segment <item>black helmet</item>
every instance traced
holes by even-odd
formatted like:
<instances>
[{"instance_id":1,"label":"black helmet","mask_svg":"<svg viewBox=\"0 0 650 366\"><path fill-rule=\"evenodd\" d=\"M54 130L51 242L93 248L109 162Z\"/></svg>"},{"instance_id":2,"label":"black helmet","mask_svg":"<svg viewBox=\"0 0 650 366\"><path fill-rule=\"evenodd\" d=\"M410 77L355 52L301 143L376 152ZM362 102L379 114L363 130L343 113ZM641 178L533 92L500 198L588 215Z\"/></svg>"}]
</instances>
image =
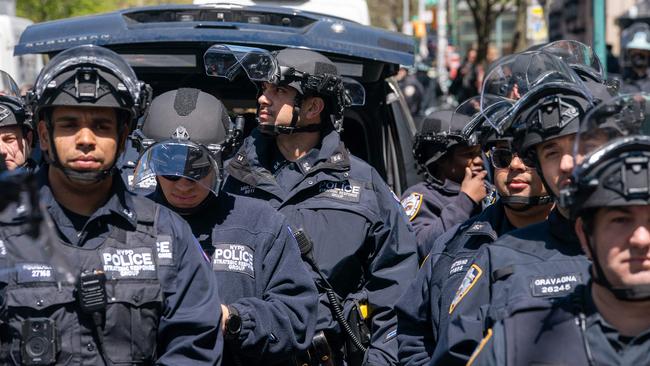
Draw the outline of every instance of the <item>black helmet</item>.
<instances>
[{"instance_id":1,"label":"black helmet","mask_svg":"<svg viewBox=\"0 0 650 366\"><path fill-rule=\"evenodd\" d=\"M4 71L0 70L0 127L11 126L17 125L18 126L31 129L31 125L29 122L29 117L30 117L19 91L18 87L14 80Z\"/></svg>"},{"instance_id":2,"label":"black helmet","mask_svg":"<svg viewBox=\"0 0 650 366\"><path fill-rule=\"evenodd\" d=\"M244 70L251 81L259 83L266 82L277 85L291 86L298 91L294 101L293 118L290 126L260 125L261 131L270 134L290 134L296 132L311 132L323 130L331 127L341 132L344 108L354 105L363 105L365 101L365 90L360 83L352 79L340 76L335 64L325 56L317 52L303 49L285 49L272 53L262 49L230 45L219 45L211 46L204 55L204 63L207 74L211 76L222 77L232 81L240 71ZM326 102L325 112L329 113L330 124L326 123L310 126L296 126L303 98L307 96L319 96Z\"/></svg>"},{"instance_id":3,"label":"black helmet","mask_svg":"<svg viewBox=\"0 0 650 366\"><path fill-rule=\"evenodd\" d=\"M152 177L159 176L185 178L204 183L214 194L218 194L222 180L223 157L229 151L233 151L236 147L230 119L223 103L212 95L196 89L182 88L164 93L153 99L151 106L142 126L135 134L138 147L143 152L135 168L132 186L137 187L147 181L148 186ZM211 179L202 179L209 175Z\"/></svg>"},{"instance_id":4,"label":"black helmet","mask_svg":"<svg viewBox=\"0 0 650 366\"><path fill-rule=\"evenodd\" d=\"M462 114L458 114L454 119L454 112L450 110L439 110L431 113L424 118L419 132L415 135L413 147L413 152L418 168L418 173L424 173L426 180L435 179L430 170L431 165L435 163L448 153L451 149L457 145L473 145L478 144L477 136L473 134L468 136L463 133L464 129L472 119Z\"/></svg>"},{"instance_id":5,"label":"black helmet","mask_svg":"<svg viewBox=\"0 0 650 366\"><path fill-rule=\"evenodd\" d=\"M650 94L644 93L618 95L592 109L581 122L576 137L574 153L574 160L577 164L573 171L571 183L560 191L560 205L568 209L573 219L592 215L598 207L650 205ZM650 286L636 286L629 288L614 288L606 278L595 254L597 249L589 243L596 274L594 281L608 287L617 298L624 300L650 300Z\"/></svg>"},{"instance_id":6,"label":"black helmet","mask_svg":"<svg viewBox=\"0 0 650 366\"><path fill-rule=\"evenodd\" d=\"M158 142L172 138L185 139L207 146L223 144L227 139L231 123L226 108L220 100L210 94L194 88L182 88L164 93L154 98L141 128L143 137Z\"/></svg>"},{"instance_id":7,"label":"black helmet","mask_svg":"<svg viewBox=\"0 0 650 366\"><path fill-rule=\"evenodd\" d=\"M126 129L131 129L137 119L145 112L150 100L150 88L138 79L133 70L121 56L109 49L92 45L82 45L65 50L52 58L39 74L32 89L28 95L28 103L34 115L34 122L44 118L51 138L53 142L53 131L49 109L58 106L81 106L114 108L125 113L118 125L118 137ZM52 145L52 156L48 157L50 163L62 169L67 176L79 181L94 182L101 180L113 173L115 166L103 171L96 172L88 171L77 171L63 167L60 162L54 145Z\"/></svg>"}]
</instances>

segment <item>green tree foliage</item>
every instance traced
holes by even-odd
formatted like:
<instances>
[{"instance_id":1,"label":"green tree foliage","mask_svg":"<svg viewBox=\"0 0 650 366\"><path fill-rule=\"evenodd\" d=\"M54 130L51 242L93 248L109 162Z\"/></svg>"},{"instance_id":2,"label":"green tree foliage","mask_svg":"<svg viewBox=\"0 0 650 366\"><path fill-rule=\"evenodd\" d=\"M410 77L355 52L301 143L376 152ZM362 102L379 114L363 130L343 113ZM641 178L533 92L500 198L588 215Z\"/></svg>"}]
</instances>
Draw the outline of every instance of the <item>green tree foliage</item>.
<instances>
[{"instance_id":1,"label":"green tree foliage","mask_svg":"<svg viewBox=\"0 0 650 366\"><path fill-rule=\"evenodd\" d=\"M131 7L172 3L191 3L191 0L18 0L16 6L17 16L24 17L30 19L35 22L39 22L70 17L86 15L110 11Z\"/></svg>"}]
</instances>

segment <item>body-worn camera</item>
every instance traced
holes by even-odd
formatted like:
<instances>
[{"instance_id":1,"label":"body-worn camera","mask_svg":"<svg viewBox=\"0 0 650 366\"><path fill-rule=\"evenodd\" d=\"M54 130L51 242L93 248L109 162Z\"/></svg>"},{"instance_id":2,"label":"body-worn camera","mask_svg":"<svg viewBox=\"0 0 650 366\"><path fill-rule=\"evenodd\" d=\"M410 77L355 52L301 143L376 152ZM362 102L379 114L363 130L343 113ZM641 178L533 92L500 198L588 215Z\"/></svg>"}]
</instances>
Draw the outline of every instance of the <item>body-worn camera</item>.
<instances>
[{"instance_id":1,"label":"body-worn camera","mask_svg":"<svg viewBox=\"0 0 650 366\"><path fill-rule=\"evenodd\" d=\"M22 329L23 339L21 348L22 356L22 364L27 365L50 365L55 363L58 350L56 325L54 321L48 318L30 318L22 321Z\"/></svg>"}]
</instances>

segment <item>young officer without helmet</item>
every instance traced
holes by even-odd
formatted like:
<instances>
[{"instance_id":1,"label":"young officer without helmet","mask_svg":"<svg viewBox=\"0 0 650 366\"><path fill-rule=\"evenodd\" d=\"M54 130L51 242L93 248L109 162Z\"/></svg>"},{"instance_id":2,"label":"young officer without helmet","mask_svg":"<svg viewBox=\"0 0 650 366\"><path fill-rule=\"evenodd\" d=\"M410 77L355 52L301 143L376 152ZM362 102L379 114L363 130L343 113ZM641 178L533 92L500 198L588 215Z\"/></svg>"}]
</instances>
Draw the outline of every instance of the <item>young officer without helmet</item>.
<instances>
[{"instance_id":1,"label":"young officer without helmet","mask_svg":"<svg viewBox=\"0 0 650 366\"><path fill-rule=\"evenodd\" d=\"M276 65L272 76L265 79L255 78L262 83L259 98L259 126L244 143L227 168L229 175L223 188L228 192L267 200L287 217L292 227L303 229L313 241L313 257L338 296L343 299L342 314L362 333L355 336L359 342L354 342L332 313L330 301L322 294L316 331L324 331L330 351L317 352L315 363L321 362L324 356L336 365L342 365L346 356L348 364L384 365L397 363L396 325L393 304L405 285L416 275L417 261L415 237L394 195L375 170L362 160L350 155L340 139L339 130L342 126L344 108L350 104L350 96L344 89L335 65L323 55L308 50L286 49L280 51L266 63ZM360 320L359 303L368 309L365 320ZM250 76L257 68L246 70ZM371 334L364 334L366 324Z\"/></svg>"},{"instance_id":2,"label":"young officer without helmet","mask_svg":"<svg viewBox=\"0 0 650 366\"><path fill-rule=\"evenodd\" d=\"M53 58L37 78L30 100L47 164L39 173L41 202L51 217L58 235L53 241L51 250L68 261L72 278L63 278L50 264L33 262L41 248L28 244L32 242L24 225L3 225L0 229L7 255L5 259L8 266L17 270L19 275L1 279L9 283L2 287L7 299L2 310L4 327L1 357L3 364L60 364L71 363L100 365L120 363L133 364L220 364L223 339L219 327L221 308L213 275L187 223L171 211L146 199L131 195L115 170L115 162L122 150L131 125L147 109L149 91L121 57L108 49L89 45L67 49ZM43 348L39 340L46 339L47 346Z\"/></svg>"},{"instance_id":3,"label":"young officer without helmet","mask_svg":"<svg viewBox=\"0 0 650 366\"><path fill-rule=\"evenodd\" d=\"M473 365L507 365L552 364L583 365L645 365L650 363L649 343L650 339L650 254L650 202L648 174L650 167L650 140L647 135L650 118L650 95L639 93L619 96L601 105L590 112L582 122L576 141L576 167L572 175L571 183L563 188L561 202L575 221L575 230L583 250L592 261L589 284L578 287L574 292L555 304L529 300L516 304L511 310L509 316L490 329L468 364Z\"/></svg>"},{"instance_id":4,"label":"young officer without helmet","mask_svg":"<svg viewBox=\"0 0 650 366\"><path fill-rule=\"evenodd\" d=\"M153 100L143 125L140 143L156 142L144 151L134 172L134 185L155 175L158 187L149 197L177 212L187 221L210 259L222 301L222 328L226 344L223 363L238 365L289 365L295 353L307 350L313 336L316 319L318 294L310 273L303 262L296 242L289 229L287 220L266 202L221 191L223 158L237 141L224 105L215 97L197 89L182 88L164 93Z\"/></svg>"}]
</instances>

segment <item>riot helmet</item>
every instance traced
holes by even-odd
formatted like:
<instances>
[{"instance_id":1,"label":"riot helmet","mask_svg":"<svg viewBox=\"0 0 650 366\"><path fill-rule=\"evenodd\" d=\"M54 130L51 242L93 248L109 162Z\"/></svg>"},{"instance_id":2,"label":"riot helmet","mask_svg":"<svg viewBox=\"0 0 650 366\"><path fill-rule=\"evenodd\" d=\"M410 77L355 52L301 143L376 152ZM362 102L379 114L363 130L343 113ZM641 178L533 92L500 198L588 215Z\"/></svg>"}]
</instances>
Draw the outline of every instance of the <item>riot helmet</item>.
<instances>
[{"instance_id":1,"label":"riot helmet","mask_svg":"<svg viewBox=\"0 0 650 366\"><path fill-rule=\"evenodd\" d=\"M650 25L641 22L637 22L624 29L621 35L621 43L623 50L621 53L622 59L622 65L627 68L640 69L644 69L650 66Z\"/></svg>"},{"instance_id":2,"label":"riot helmet","mask_svg":"<svg viewBox=\"0 0 650 366\"><path fill-rule=\"evenodd\" d=\"M288 86L294 88L297 92L293 105L292 119L289 126L278 126L261 123L259 127L262 132L273 135L282 134L290 134L296 132L315 132L323 129L332 128L340 132L342 128L344 109L354 105L363 105L365 101L365 90L362 85L353 79L340 76L335 64L325 56L317 52L303 49L285 49L272 53L262 49L230 45L214 45L207 50L204 56L204 63L207 75L225 78L232 81L240 71L244 70L250 80L257 83L267 82L279 86ZM307 126L297 126L301 106L304 99L310 96L316 96L321 98L325 101L329 122Z\"/></svg>"},{"instance_id":3,"label":"riot helmet","mask_svg":"<svg viewBox=\"0 0 650 366\"><path fill-rule=\"evenodd\" d=\"M30 117L25 104L23 100L20 96L20 92L17 85L10 75L0 69L0 127L11 126L19 126L24 128L31 129L32 127L29 121Z\"/></svg>"},{"instance_id":4,"label":"riot helmet","mask_svg":"<svg viewBox=\"0 0 650 366\"><path fill-rule=\"evenodd\" d=\"M136 131L137 145L142 154L136 165L132 186L136 188L161 176L173 181L183 178L196 182L217 196L221 185L224 154L235 149L236 145L231 122L224 104L212 95L198 89L182 88L164 93L153 99L148 113L140 130ZM199 208L194 207L183 211L186 214Z\"/></svg>"},{"instance_id":5,"label":"riot helmet","mask_svg":"<svg viewBox=\"0 0 650 366\"><path fill-rule=\"evenodd\" d=\"M621 95L599 105L588 112L581 122L575 138L574 159L576 166L573 171L570 184L561 190L560 205L568 209L572 218L591 216L599 207L642 206L650 205L650 94L643 93ZM587 243L592 255L595 272L594 281L610 289L615 296L622 300L650 300L650 285L621 288L613 287L605 275L596 255L597 249L592 243Z\"/></svg>"},{"instance_id":6,"label":"riot helmet","mask_svg":"<svg viewBox=\"0 0 650 366\"><path fill-rule=\"evenodd\" d=\"M34 121L44 120L50 137L50 151L45 154L47 162L62 170L69 179L91 183L99 181L114 173L119 147L115 154L113 166L108 169L100 171L79 171L63 167L60 161L53 141L52 108L61 106L76 107L97 107L112 108L118 111L118 140L125 130L130 130L134 125L136 120L145 112L150 100L151 92L149 86L138 80L133 70L121 56L109 49L92 45L82 45L65 50L52 58L39 74L33 88L28 95L28 103L34 113Z\"/></svg>"}]
</instances>

